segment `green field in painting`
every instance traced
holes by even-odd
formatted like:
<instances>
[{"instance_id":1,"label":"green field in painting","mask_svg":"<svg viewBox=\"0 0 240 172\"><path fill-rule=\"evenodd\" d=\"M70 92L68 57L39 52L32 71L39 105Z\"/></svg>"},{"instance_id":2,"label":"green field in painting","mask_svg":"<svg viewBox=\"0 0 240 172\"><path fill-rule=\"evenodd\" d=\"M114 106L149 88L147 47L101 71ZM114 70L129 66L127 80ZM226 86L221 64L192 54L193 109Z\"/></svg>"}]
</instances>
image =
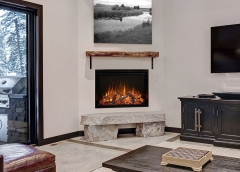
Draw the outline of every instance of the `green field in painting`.
<instances>
[{"instance_id":1,"label":"green field in painting","mask_svg":"<svg viewBox=\"0 0 240 172\"><path fill-rule=\"evenodd\" d=\"M118 10L113 10L111 5L98 4L94 6L94 19L105 19L107 18L112 19L116 18L117 19L124 17L133 16L137 16L143 14L143 10L139 9L134 9L129 7L128 9L122 8L121 8Z\"/></svg>"},{"instance_id":2,"label":"green field in painting","mask_svg":"<svg viewBox=\"0 0 240 172\"><path fill-rule=\"evenodd\" d=\"M136 26L132 29L131 29L124 31L110 31L98 33L94 34L94 42L97 43L117 43L136 44L152 44L152 24L149 24L144 26L144 24Z\"/></svg>"}]
</instances>

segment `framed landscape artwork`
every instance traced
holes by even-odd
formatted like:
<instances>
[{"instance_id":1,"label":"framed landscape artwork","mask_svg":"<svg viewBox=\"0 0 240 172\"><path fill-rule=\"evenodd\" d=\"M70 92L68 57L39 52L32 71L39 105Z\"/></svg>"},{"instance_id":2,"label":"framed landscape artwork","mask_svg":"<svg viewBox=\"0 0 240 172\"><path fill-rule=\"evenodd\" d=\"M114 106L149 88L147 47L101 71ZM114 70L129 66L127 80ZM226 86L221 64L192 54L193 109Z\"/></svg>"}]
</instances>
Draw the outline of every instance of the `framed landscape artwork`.
<instances>
[{"instance_id":1,"label":"framed landscape artwork","mask_svg":"<svg viewBox=\"0 0 240 172\"><path fill-rule=\"evenodd\" d=\"M152 0L94 0L94 43L113 43L134 44L152 44Z\"/></svg>"}]
</instances>

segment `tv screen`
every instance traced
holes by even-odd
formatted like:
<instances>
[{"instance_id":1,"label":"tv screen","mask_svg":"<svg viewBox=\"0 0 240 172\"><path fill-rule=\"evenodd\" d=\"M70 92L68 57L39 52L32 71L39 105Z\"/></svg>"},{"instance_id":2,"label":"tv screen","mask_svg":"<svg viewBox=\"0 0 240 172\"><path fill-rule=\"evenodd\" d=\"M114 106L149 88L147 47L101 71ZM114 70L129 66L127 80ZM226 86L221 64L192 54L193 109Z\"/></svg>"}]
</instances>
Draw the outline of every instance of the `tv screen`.
<instances>
[{"instance_id":1,"label":"tv screen","mask_svg":"<svg viewBox=\"0 0 240 172\"><path fill-rule=\"evenodd\" d=\"M237 25L232 25L213 27L211 29L211 73L225 73L240 72L240 24L235 24Z\"/></svg>"}]
</instances>

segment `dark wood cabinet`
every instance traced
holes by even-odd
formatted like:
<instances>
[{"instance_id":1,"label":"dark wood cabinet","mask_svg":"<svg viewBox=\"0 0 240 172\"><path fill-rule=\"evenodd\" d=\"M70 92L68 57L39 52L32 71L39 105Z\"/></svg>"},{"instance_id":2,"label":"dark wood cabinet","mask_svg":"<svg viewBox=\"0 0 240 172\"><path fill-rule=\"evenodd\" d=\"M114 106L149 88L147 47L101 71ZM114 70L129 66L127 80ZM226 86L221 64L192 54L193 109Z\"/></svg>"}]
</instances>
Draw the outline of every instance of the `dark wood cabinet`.
<instances>
[{"instance_id":1,"label":"dark wood cabinet","mask_svg":"<svg viewBox=\"0 0 240 172\"><path fill-rule=\"evenodd\" d=\"M201 136L214 137L215 134L214 129L214 106L212 104L208 105L210 104L206 104L204 105L200 105L199 107L201 114L198 115L200 115L199 120L199 125L201 126L199 131L199 135Z\"/></svg>"},{"instance_id":2,"label":"dark wood cabinet","mask_svg":"<svg viewBox=\"0 0 240 172\"><path fill-rule=\"evenodd\" d=\"M238 107L222 105L223 106L218 106L218 112L217 110L218 115L217 122L217 131L216 138L220 140L233 140L240 141L240 107Z\"/></svg>"},{"instance_id":3,"label":"dark wood cabinet","mask_svg":"<svg viewBox=\"0 0 240 172\"><path fill-rule=\"evenodd\" d=\"M182 127L183 130L182 131L184 134L197 136L198 134L198 129L196 125L197 121L197 117L195 112L196 110L196 106L198 105L191 103L186 103L183 107L183 111L182 122L183 120Z\"/></svg>"},{"instance_id":4,"label":"dark wood cabinet","mask_svg":"<svg viewBox=\"0 0 240 172\"><path fill-rule=\"evenodd\" d=\"M206 143L213 143L215 135L214 128L214 104L210 102L204 102L184 100L181 99L182 103L182 131L181 140L194 141L199 141Z\"/></svg>"},{"instance_id":5,"label":"dark wood cabinet","mask_svg":"<svg viewBox=\"0 0 240 172\"><path fill-rule=\"evenodd\" d=\"M209 143L213 144L217 146L229 147L240 148L240 100L230 100L214 99L200 98L188 96L189 97L180 97L182 113L181 112L182 126L182 132L180 138L182 140L200 142L205 143Z\"/></svg>"}]
</instances>

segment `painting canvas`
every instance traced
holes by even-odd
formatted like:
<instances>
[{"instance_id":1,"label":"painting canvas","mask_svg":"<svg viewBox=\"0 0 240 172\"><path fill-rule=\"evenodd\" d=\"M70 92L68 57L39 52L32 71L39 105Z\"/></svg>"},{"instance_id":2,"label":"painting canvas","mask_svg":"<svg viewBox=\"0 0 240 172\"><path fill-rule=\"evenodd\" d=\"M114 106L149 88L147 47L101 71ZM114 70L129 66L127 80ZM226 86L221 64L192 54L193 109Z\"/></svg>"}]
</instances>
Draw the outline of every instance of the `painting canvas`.
<instances>
[{"instance_id":1,"label":"painting canvas","mask_svg":"<svg viewBox=\"0 0 240 172\"><path fill-rule=\"evenodd\" d=\"M152 0L94 0L94 43L113 43L134 44L152 44Z\"/></svg>"}]
</instances>

